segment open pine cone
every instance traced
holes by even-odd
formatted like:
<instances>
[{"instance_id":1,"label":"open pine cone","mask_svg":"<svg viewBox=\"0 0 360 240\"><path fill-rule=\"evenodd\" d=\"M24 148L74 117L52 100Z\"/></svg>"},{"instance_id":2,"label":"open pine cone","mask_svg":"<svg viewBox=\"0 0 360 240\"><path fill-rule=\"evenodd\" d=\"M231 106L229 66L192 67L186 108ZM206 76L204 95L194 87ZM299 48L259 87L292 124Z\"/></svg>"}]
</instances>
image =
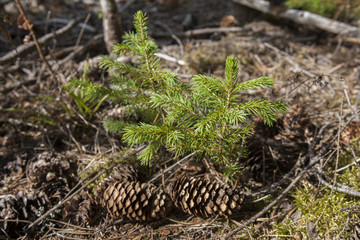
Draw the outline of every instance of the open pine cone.
<instances>
[{"instance_id":1,"label":"open pine cone","mask_svg":"<svg viewBox=\"0 0 360 240\"><path fill-rule=\"evenodd\" d=\"M52 196L51 200L51 204L55 204L67 194L77 181L76 172L76 162L74 158L70 158L60 153L50 151L46 151L37 155L31 163L27 167L27 172L33 188L45 192L48 197Z\"/></svg>"},{"instance_id":2,"label":"open pine cone","mask_svg":"<svg viewBox=\"0 0 360 240\"><path fill-rule=\"evenodd\" d=\"M258 180L263 179L272 179L274 172L278 173L282 171L285 172L290 169L298 158L300 154L305 155L308 149L307 138L312 136L315 126L310 122L310 118L303 108L298 105L293 105L286 114L285 116L281 116L272 128L264 124L262 120L257 120L254 135L247 140L248 156L243 166L251 173L252 177Z\"/></svg>"},{"instance_id":3,"label":"open pine cone","mask_svg":"<svg viewBox=\"0 0 360 240\"><path fill-rule=\"evenodd\" d=\"M3 225L2 229L6 234L7 237L12 236L18 236L19 232L16 232L16 229L20 229L24 228L26 224L20 220L26 220L30 222L35 220L42 215L48 210L49 206L49 200L46 194L42 191L38 191L30 188L31 189L22 190L18 191L16 195L6 195L0 199L0 218L4 220L1 221ZM49 218L56 217L61 210L57 208ZM39 230L38 227L35 231ZM44 220L47 222L47 219Z\"/></svg>"},{"instance_id":4,"label":"open pine cone","mask_svg":"<svg viewBox=\"0 0 360 240\"><path fill-rule=\"evenodd\" d=\"M232 214L234 210L240 209L245 197L238 188L233 189L230 185L225 185L220 183L216 180L212 180L201 177L190 177L184 176L168 186L167 191L175 205L177 207L189 214L203 217L207 217L215 215L228 216Z\"/></svg>"},{"instance_id":5,"label":"open pine cone","mask_svg":"<svg viewBox=\"0 0 360 240\"><path fill-rule=\"evenodd\" d=\"M105 190L103 195L102 204L114 218L125 217L134 221L145 221L157 219L165 215L167 208L166 194L161 189L157 194L155 191L156 187L150 184L145 183L141 183L137 181L119 181L113 183Z\"/></svg>"},{"instance_id":6,"label":"open pine cone","mask_svg":"<svg viewBox=\"0 0 360 240\"><path fill-rule=\"evenodd\" d=\"M66 202L65 202L62 215L63 215L63 219L65 222L69 222L76 225L85 226L90 224L92 219L93 216L94 218L94 211L96 204L94 199L91 194L84 190L81 191L81 192L76 195L70 200Z\"/></svg>"},{"instance_id":7,"label":"open pine cone","mask_svg":"<svg viewBox=\"0 0 360 240\"><path fill-rule=\"evenodd\" d=\"M349 140L356 138L360 138L360 122L358 121L351 121L348 126L347 125L343 132L342 130L340 137L343 143L345 144L349 144Z\"/></svg>"}]
</instances>

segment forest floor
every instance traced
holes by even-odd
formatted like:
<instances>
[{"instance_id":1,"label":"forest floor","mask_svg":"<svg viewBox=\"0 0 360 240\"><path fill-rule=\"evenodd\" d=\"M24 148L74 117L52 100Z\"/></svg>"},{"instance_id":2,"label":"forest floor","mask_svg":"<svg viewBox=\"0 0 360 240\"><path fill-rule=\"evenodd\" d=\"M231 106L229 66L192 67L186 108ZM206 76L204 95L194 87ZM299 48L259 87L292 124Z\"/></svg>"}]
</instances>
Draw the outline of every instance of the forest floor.
<instances>
[{"instance_id":1,"label":"forest floor","mask_svg":"<svg viewBox=\"0 0 360 240\"><path fill-rule=\"evenodd\" d=\"M145 224L113 219L100 208L92 190L99 181L96 174L108 166L111 160L125 159L124 155L136 156L136 151L128 148L119 135L108 133L102 124L105 118L124 118L124 110L117 104L105 102L98 108L91 103L77 98L66 86L68 79L84 77L95 83L108 84L109 74L98 66L100 56L107 54L102 35L102 22L99 14L101 10L98 1L47 1L25 0L23 6L30 19L38 38L52 33L77 18L88 25L75 24L63 35L51 39L42 49L58 80L53 79L35 48L18 57L3 62L3 58L14 49L2 34L0 38L0 181L0 238L74 239L216 239L231 234L234 239L297 239L308 238L359 239L360 175L356 164L350 165L359 155L360 136L358 110L360 87L360 48L359 44L308 26L304 26L251 10L231 1L214 0L182 1L177 7L170 7L151 1L118 1L124 32L133 30L132 16L138 9L148 13L150 34L160 48L159 52L176 60L183 60L185 64L163 58L163 65L172 72L176 72L181 80L188 81L194 74L211 74L223 77L226 56L234 55L241 60L240 79L247 80L262 76L269 76L275 80L274 89L250 92L247 97L263 97L282 100L290 106L301 106L316 132L306 138L306 148L287 156L289 166L282 169L260 167L261 171L244 174L239 181L250 193L263 192L238 214L230 218L216 217L205 219L173 211L165 219ZM23 44L29 32L16 25L19 12L14 1L0 1L3 25L17 47ZM187 161L178 167L171 153L165 152L157 158L169 159L153 166L151 178L161 186L160 169L172 171L186 169ZM208 32L207 28L219 28L222 18L229 15L235 17L237 29L231 32ZM90 183L76 198L78 202L70 201L69 196L86 184ZM276 203L255 219L251 218L273 202ZM276 191L264 191L272 184L278 184ZM54 209L50 209L65 199L69 202ZM195 29L204 30L187 35L187 31ZM316 158L318 162L307 169ZM84 69L88 64L89 68L84 76ZM296 180L296 185L285 191ZM275 198L284 193L280 201ZM339 132L347 126L348 131Z\"/></svg>"}]
</instances>

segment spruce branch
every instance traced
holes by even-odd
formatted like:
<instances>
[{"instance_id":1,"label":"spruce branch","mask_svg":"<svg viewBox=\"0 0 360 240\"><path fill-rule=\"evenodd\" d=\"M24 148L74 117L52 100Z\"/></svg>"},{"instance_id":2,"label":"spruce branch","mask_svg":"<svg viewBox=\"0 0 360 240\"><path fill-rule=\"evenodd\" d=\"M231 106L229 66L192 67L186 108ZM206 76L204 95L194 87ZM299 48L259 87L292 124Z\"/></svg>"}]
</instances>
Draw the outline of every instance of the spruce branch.
<instances>
[{"instance_id":1,"label":"spruce branch","mask_svg":"<svg viewBox=\"0 0 360 240\"><path fill-rule=\"evenodd\" d=\"M221 83L221 80L210 77L203 75L196 75L192 80L196 86L194 90L202 97L206 97L208 101L211 101L216 104L223 104L224 102L224 93L226 89L224 87Z\"/></svg>"},{"instance_id":2,"label":"spruce branch","mask_svg":"<svg viewBox=\"0 0 360 240\"><path fill-rule=\"evenodd\" d=\"M151 100L152 106L156 108L158 107L162 107L171 111L180 112L186 112L192 114L190 115L198 116L198 115L192 108L191 102L187 99L183 97L180 95L170 96L167 94L155 94L151 96Z\"/></svg>"},{"instance_id":3,"label":"spruce branch","mask_svg":"<svg viewBox=\"0 0 360 240\"><path fill-rule=\"evenodd\" d=\"M224 83L226 84L226 87L229 91L230 92L235 88L238 82L238 71L239 67L238 63L238 59L237 59L233 56L229 56L226 61L225 70L225 79Z\"/></svg>"},{"instance_id":4,"label":"spruce branch","mask_svg":"<svg viewBox=\"0 0 360 240\"><path fill-rule=\"evenodd\" d=\"M74 79L73 79L69 82L68 86L69 88L74 90L74 92L78 92L83 97L85 101L99 101L105 98L111 101L118 102L124 101L124 94L125 94L127 90L126 89L120 90L114 90L106 87L82 80Z\"/></svg>"},{"instance_id":5,"label":"spruce branch","mask_svg":"<svg viewBox=\"0 0 360 240\"><path fill-rule=\"evenodd\" d=\"M239 84L234 91L238 92L252 90L260 88L273 87L273 83L274 84L272 79L268 77L261 77L259 78L258 78L246 81Z\"/></svg>"},{"instance_id":6,"label":"spruce branch","mask_svg":"<svg viewBox=\"0 0 360 240\"><path fill-rule=\"evenodd\" d=\"M246 102L242 103L235 107L235 109L240 110L244 110L254 117L260 117L264 118L264 123L270 126L276 121L277 115L278 113L283 114L287 111L287 106L281 102L275 102L264 99L259 99L261 100L253 100Z\"/></svg>"}]
</instances>

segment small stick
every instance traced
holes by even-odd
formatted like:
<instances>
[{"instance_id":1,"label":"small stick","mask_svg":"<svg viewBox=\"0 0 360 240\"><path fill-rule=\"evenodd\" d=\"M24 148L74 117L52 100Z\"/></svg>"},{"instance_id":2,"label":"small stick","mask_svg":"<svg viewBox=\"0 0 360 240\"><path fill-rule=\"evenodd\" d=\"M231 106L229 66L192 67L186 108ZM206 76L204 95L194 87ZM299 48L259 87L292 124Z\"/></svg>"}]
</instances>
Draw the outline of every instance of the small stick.
<instances>
[{"instance_id":1,"label":"small stick","mask_svg":"<svg viewBox=\"0 0 360 240\"><path fill-rule=\"evenodd\" d=\"M35 33L32 27L30 27L28 28L31 34L34 41L36 47L40 56L40 57L45 64L48 69L53 80L56 81L56 78L54 73L51 67L45 57L42 51ZM24 17L25 21L30 22L30 21L25 13L23 8L20 2L20 0L16 0L16 3L20 12Z\"/></svg>"},{"instance_id":2,"label":"small stick","mask_svg":"<svg viewBox=\"0 0 360 240\"><path fill-rule=\"evenodd\" d=\"M96 35L84 45L79 46L67 56L63 59L58 62L58 65L62 65L66 63L67 63L76 56L81 54L87 50L88 49L94 46L100 42L100 40L102 40L104 36L103 34L99 34L97 35Z\"/></svg>"},{"instance_id":3,"label":"small stick","mask_svg":"<svg viewBox=\"0 0 360 240\"><path fill-rule=\"evenodd\" d=\"M342 171L354 165L359 163L360 162L360 158L357 159L353 162L341 168L340 168L336 171L337 173Z\"/></svg>"},{"instance_id":4,"label":"small stick","mask_svg":"<svg viewBox=\"0 0 360 240\"><path fill-rule=\"evenodd\" d=\"M155 53L154 55L165 60L176 63L179 65L183 66L187 63L185 61L177 59L168 55L161 53Z\"/></svg>"},{"instance_id":5,"label":"small stick","mask_svg":"<svg viewBox=\"0 0 360 240\"><path fill-rule=\"evenodd\" d=\"M207 28L201 29L189 30L184 32L166 33L156 33L150 34L154 37L159 37L157 38L166 37L172 37L172 35L176 35L178 37L191 37L199 35L209 34L218 33L222 33L240 32L245 30L244 28L240 27L220 27L218 28Z\"/></svg>"},{"instance_id":6,"label":"small stick","mask_svg":"<svg viewBox=\"0 0 360 240\"><path fill-rule=\"evenodd\" d=\"M91 16L91 14L89 13L86 18L80 32L75 45L75 48L76 50L79 45L83 35L88 22Z\"/></svg>"},{"instance_id":7,"label":"small stick","mask_svg":"<svg viewBox=\"0 0 360 240\"><path fill-rule=\"evenodd\" d=\"M338 187L334 185L329 183L323 179L317 171L312 171L313 174L318 178L319 182L327 187L333 191L335 191L347 194L358 197L360 197L360 192L359 192L352 188L347 186L344 186ZM339 184L336 182L334 182L334 184Z\"/></svg>"},{"instance_id":8,"label":"small stick","mask_svg":"<svg viewBox=\"0 0 360 240\"><path fill-rule=\"evenodd\" d=\"M23 56L24 55L30 52L35 48L35 43L33 42L28 43L30 44L23 44L18 47L17 46L17 51L13 50L8 53L0 58L0 64L4 64L9 62L13 60L14 58ZM52 33L47 34L40 38L38 41L39 44L45 44L55 37L59 37L65 34L71 30L78 22L78 20L71 20L67 25L60 29Z\"/></svg>"}]
</instances>

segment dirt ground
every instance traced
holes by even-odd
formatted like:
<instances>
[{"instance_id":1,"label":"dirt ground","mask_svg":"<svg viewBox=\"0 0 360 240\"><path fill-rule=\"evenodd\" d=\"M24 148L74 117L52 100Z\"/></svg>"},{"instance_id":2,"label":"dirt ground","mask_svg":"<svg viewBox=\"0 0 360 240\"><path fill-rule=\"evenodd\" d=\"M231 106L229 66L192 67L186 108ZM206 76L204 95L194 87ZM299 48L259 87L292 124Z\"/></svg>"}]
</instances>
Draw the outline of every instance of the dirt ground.
<instances>
[{"instance_id":1,"label":"dirt ground","mask_svg":"<svg viewBox=\"0 0 360 240\"><path fill-rule=\"evenodd\" d=\"M239 183L245 186L251 194L263 199L254 202L230 219L218 217L207 219L186 215L175 210L164 219L149 223L135 223L125 220L112 219L101 207L92 190L101 180L97 174L111 162L120 159L134 158L134 150L128 149L120 136L107 132L103 125L104 118L123 118L122 107L106 101L97 111L89 102L89 112L78 106L65 85L69 79L83 77L85 64L90 64L86 78L91 82L107 84L110 76L98 66L99 56L108 54L102 37L102 22L99 16L101 9L98 1L51 1L29 0L22 1L24 9L30 19L38 38L52 33L77 18L79 22L63 35L51 39L41 47L58 80L54 81L35 48L26 52L21 56L2 61L13 49L6 37L7 32L17 48L28 40L29 31L19 28L16 22L19 14L15 1L0 1L0 15L3 20L0 38L0 181L0 239L81 239L217 239L225 236L244 223L247 227L236 233L234 239L295 239L324 236L315 231L293 232L282 236L272 225L301 214L293 202L294 198L289 194L255 221L247 222L279 195L306 168L306 164L336 136L337 128L356 115L360 89L360 44L307 26L303 26L272 16L265 15L230 1L215 0L181 1L175 6L168 6L160 1L143 0L139 1L117 0L124 31L133 31L132 16L138 10L142 10L148 14L151 37L157 42L161 54L185 61L185 65L163 59L164 67L177 73L180 79L187 81L195 74L212 74L223 77L226 56L234 55L240 59L241 65L240 79L247 80L262 76L269 76L275 80L275 86L272 90L250 92L246 97L266 97L270 99L281 99L290 106L302 106L316 134L307 138L307 146L315 151L302 160L294 171L290 170L303 156L295 150L289 159L287 168L256 170L260 177L252 176L251 169L240 177ZM165 152L160 158L170 159L153 166L151 178L161 186L160 169L167 169L178 161L169 153ZM210 32L207 28L219 28L223 17L232 15L237 21L230 21L229 26L240 27L231 32ZM300 185L304 186L308 183L321 187L314 175L308 174ZM357 239L357 227L350 224L346 235ZM277 191L259 194L272 184L278 184ZM87 183L90 183L70 201L69 197ZM204 29L202 33L196 32L187 36L186 31ZM69 200L65 204L55 207L65 199ZM324 169L330 166L325 163L320 167Z\"/></svg>"}]
</instances>

